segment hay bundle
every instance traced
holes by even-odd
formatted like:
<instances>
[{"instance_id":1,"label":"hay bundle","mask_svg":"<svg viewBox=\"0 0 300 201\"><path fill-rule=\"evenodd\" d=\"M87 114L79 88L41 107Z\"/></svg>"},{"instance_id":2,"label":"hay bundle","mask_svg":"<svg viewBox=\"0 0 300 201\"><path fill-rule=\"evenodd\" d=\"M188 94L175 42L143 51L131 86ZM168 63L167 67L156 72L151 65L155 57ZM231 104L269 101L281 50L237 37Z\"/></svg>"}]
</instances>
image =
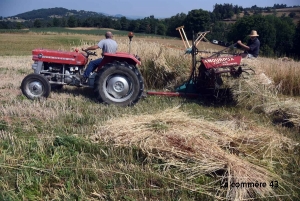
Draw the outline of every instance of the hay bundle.
<instances>
[{"instance_id":1,"label":"hay bundle","mask_svg":"<svg viewBox=\"0 0 300 201\"><path fill-rule=\"evenodd\" d=\"M287 158L282 150L283 148L287 150L293 149L293 144L291 140L282 136L274 131L263 128L255 128L251 123L242 126L238 123L234 121L229 122L212 122L202 119L191 118L186 113L182 112L177 108L173 108L154 115L127 116L120 119L116 119L106 122L105 126L96 129L101 131L90 138L96 142L99 140L112 143L116 146L138 146L151 157L161 158L165 162L165 166L177 167L178 171L181 174L181 178L175 179L177 185L190 189L192 191L201 191L208 194L215 193L214 197L220 199L225 198L233 200L239 200L249 198L275 196L277 195L269 185L269 181L276 180L284 184L280 177L272 171L274 161L281 163L285 162L282 158ZM201 176L210 174L216 178L215 183L203 185L198 185L192 182ZM231 184L253 183L266 183L266 187L254 188L242 188L230 187ZM225 185L229 184L229 187L221 188L221 183Z\"/></svg>"},{"instance_id":2,"label":"hay bundle","mask_svg":"<svg viewBox=\"0 0 300 201\"><path fill-rule=\"evenodd\" d=\"M292 126L300 127L300 106L299 101L295 98L286 98L281 95L281 83L275 85L271 78L267 77L265 74L258 70L259 73L253 76L248 79L244 79L234 80L230 83L233 94L235 99L239 105L247 108L253 111L267 114L275 123L279 123Z\"/></svg>"},{"instance_id":3,"label":"hay bundle","mask_svg":"<svg viewBox=\"0 0 300 201\"><path fill-rule=\"evenodd\" d=\"M147 88L171 88L183 82L187 78L188 74L188 69L189 62L187 57L182 58L182 53L176 50L171 50L161 46L157 53L154 57L149 59L145 59L144 63L141 67L141 72L145 79Z\"/></svg>"}]
</instances>

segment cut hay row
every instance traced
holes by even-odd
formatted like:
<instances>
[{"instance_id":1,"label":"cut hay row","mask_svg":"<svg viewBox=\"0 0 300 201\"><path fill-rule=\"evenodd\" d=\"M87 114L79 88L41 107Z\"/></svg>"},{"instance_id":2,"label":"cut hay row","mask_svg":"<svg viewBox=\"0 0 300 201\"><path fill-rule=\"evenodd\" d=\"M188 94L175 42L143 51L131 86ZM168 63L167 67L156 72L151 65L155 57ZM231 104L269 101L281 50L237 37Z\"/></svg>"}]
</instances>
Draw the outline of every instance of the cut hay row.
<instances>
[{"instance_id":1,"label":"cut hay row","mask_svg":"<svg viewBox=\"0 0 300 201\"><path fill-rule=\"evenodd\" d=\"M249 65L253 66L257 73L247 79L242 79L234 80L230 83L235 99L240 106L245 107L254 111L258 113L263 113L269 116L276 123L282 123L283 125L300 127L300 105L298 97L290 97L282 96L282 88L286 86L285 82L296 84L300 86L300 80L292 80L288 81L283 68L287 68L289 72L291 68L295 71L300 71L300 66L299 62L280 62L281 65L278 65L278 61L269 59L265 65L262 60L246 60ZM282 74L282 78L286 77L278 84L273 80L278 78L281 72ZM278 71L274 69L277 62ZM290 87L291 89L294 87ZM268 74L269 76L265 75Z\"/></svg>"},{"instance_id":2,"label":"cut hay row","mask_svg":"<svg viewBox=\"0 0 300 201\"><path fill-rule=\"evenodd\" d=\"M266 197L279 196L278 192L285 192L284 186L287 185L276 172L276 167L285 165L289 159L287 150L293 150L295 145L292 140L285 137L273 130L262 127L254 127L251 123L246 123L241 127L238 122L211 122L201 118L192 118L177 108L174 108L152 115L127 116L107 121L105 125L98 128L100 132L90 137L94 142L103 141L112 143L116 146L138 146L147 153L149 158L155 157L163 160L165 168L170 167L176 167L183 177L174 180L177 185L188 189L192 191L203 191L220 199L239 200L247 199L255 197L265 198ZM266 187L254 188L221 188L221 182L228 182L229 185L233 183L266 183ZM195 185L192 181L203 175L212 175L216 178L215 183L204 185ZM269 185L271 181L279 181L283 188L276 192Z\"/></svg>"},{"instance_id":3,"label":"cut hay row","mask_svg":"<svg viewBox=\"0 0 300 201\"><path fill-rule=\"evenodd\" d=\"M286 95L296 96L300 94L300 79L298 75L299 75L300 71L300 62L295 61L291 59L281 58L277 59L265 58L259 58L257 59L244 59L244 61L243 62L248 64L251 66L255 67L258 71L260 73L264 73L274 82L273 85L280 86L279 91L277 92L279 92Z\"/></svg>"}]
</instances>

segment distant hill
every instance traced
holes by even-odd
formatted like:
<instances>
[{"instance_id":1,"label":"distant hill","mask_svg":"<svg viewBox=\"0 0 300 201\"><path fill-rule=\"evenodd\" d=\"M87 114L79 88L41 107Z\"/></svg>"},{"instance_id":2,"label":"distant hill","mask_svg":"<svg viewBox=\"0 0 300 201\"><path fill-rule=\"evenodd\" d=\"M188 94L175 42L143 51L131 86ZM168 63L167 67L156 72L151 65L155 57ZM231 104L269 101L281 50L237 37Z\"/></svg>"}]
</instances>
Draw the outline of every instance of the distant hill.
<instances>
[{"instance_id":1,"label":"distant hill","mask_svg":"<svg viewBox=\"0 0 300 201\"><path fill-rule=\"evenodd\" d=\"M13 16L9 18L15 19L32 20L39 19L56 18L60 18L72 16L72 15L80 18L93 17L102 16L106 16L114 18L118 18L125 17L128 19L140 19L145 17L137 16L125 16L120 14L114 15L110 15L105 13L88 11L80 10L71 10L64 8L58 7L54 7L56 8L46 8L34 10L23 13Z\"/></svg>"},{"instance_id":2,"label":"distant hill","mask_svg":"<svg viewBox=\"0 0 300 201\"><path fill-rule=\"evenodd\" d=\"M67 17L73 15L79 17L101 16L102 16L106 15L104 14L90 11L78 10L71 10L63 8L59 8L58 7L54 8L46 8L34 10L23 13L13 16L11 17L17 17L17 18L26 20L41 19L54 18L54 17L58 18Z\"/></svg>"},{"instance_id":3,"label":"distant hill","mask_svg":"<svg viewBox=\"0 0 300 201\"><path fill-rule=\"evenodd\" d=\"M284 16L288 16L292 17L293 22L296 24L300 21L300 7L289 7L291 8L286 8L274 9L267 11L269 10L263 10L259 13L265 16L268 15L275 15L278 17ZM256 11L254 10L255 11L251 10L253 11L243 11L239 16L235 15L231 18L227 19L224 19L225 22L234 23L239 17L243 17L247 15L252 16L250 15L254 15Z\"/></svg>"}]
</instances>

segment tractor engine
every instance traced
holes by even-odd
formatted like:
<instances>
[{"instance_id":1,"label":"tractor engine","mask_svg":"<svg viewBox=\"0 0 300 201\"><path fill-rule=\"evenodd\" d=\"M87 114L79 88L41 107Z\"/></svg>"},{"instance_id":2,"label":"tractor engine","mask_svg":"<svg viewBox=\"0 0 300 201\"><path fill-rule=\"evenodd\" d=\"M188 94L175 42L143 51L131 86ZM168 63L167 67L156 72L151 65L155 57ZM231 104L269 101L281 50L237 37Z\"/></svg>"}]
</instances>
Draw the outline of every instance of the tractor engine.
<instances>
[{"instance_id":1,"label":"tractor engine","mask_svg":"<svg viewBox=\"0 0 300 201\"><path fill-rule=\"evenodd\" d=\"M44 61L44 69L40 72L51 82L61 83L68 84L72 84L72 83L74 80L74 76L77 74L81 74L84 68L84 66L78 66L66 64L49 63L45 63Z\"/></svg>"},{"instance_id":2,"label":"tractor engine","mask_svg":"<svg viewBox=\"0 0 300 201\"><path fill-rule=\"evenodd\" d=\"M52 84L58 84L65 85L63 84L74 85L79 85L78 81L75 77L76 74L81 74L88 60L88 57L84 55L77 50L73 52L60 51L45 49L34 49L32 52L32 59L34 60L33 68L35 73L44 75L48 80Z\"/></svg>"}]
</instances>

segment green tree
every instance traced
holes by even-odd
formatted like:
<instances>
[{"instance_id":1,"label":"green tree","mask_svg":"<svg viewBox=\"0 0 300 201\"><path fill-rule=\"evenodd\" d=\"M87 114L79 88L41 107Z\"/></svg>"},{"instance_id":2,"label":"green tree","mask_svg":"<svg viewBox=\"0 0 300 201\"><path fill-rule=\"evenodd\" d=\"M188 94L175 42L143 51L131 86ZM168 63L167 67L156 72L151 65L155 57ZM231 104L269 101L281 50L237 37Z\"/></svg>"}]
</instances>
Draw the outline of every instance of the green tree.
<instances>
[{"instance_id":1,"label":"green tree","mask_svg":"<svg viewBox=\"0 0 300 201\"><path fill-rule=\"evenodd\" d=\"M42 23L41 20L37 19L34 21L34 27L37 28L41 28L42 27Z\"/></svg>"},{"instance_id":2,"label":"green tree","mask_svg":"<svg viewBox=\"0 0 300 201\"><path fill-rule=\"evenodd\" d=\"M213 26L212 26L210 31L211 31L209 35L207 35L207 38L211 40L214 39L219 40L217 41L222 41L227 42L227 36L229 29L228 25L226 23L218 21L219 22L214 23Z\"/></svg>"},{"instance_id":3,"label":"green tree","mask_svg":"<svg viewBox=\"0 0 300 201\"><path fill-rule=\"evenodd\" d=\"M154 15L151 15L148 19L148 20L150 24L149 26L151 27L150 33L155 34L157 34L157 30L158 26L157 28L158 22L158 21L159 20L155 19Z\"/></svg>"},{"instance_id":4,"label":"green tree","mask_svg":"<svg viewBox=\"0 0 300 201\"><path fill-rule=\"evenodd\" d=\"M220 20L233 17L234 14L238 14L239 10L239 7L237 6L233 6L232 4L225 3L225 4L221 5L223 4L215 4L214 7L213 12L218 20Z\"/></svg>"},{"instance_id":5,"label":"green tree","mask_svg":"<svg viewBox=\"0 0 300 201\"><path fill-rule=\"evenodd\" d=\"M297 56L299 60L300 58L300 47L299 49L300 45L300 21L298 21L297 26L295 32L293 44L293 51L296 57Z\"/></svg>"},{"instance_id":6,"label":"green tree","mask_svg":"<svg viewBox=\"0 0 300 201\"><path fill-rule=\"evenodd\" d=\"M128 30L134 32L138 32L139 30L140 25L140 21L138 20L131 20L129 23Z\"/></svg>"},{"instance_id":7,"label":"green tree","mask_svg":"<svg viewBox=\"0 0 300 201\"><path fill-rule=\"evenodd\" d=\"M4 21L0 21L0 29L7 29L7 25Z\"/></svg>"},{"instance_id":8,"label":"green tree","mask_svg":"<svg viewBox=\"0 0 300 201\"><path fill-rule=\"evenodd\" d=\"M61 23L60 19L56 18L53 18L52 23L54 27L60 27L61 25Z\"/></svg>"},{"instance_id":9,"label":"green tree","mask_svg":"<svg viewBox=\"0 0 300 201\"><path fill-rule=\"evenodd\" d=\"M276 18L275 21L274 25L276 30L276 44L274 49L275 53L279 56L283 56L291 54L293 46L293 43L295 31L295 26L291 19L292 18L286 17L284 18Z\"/></svg>"},{"instance_id":10,"label":"green tree","mask_svg":"<svg viewBox=\"0 0 300 201\"><path fill-rule=\"evenodd\" d=\"M53 27L53 25L52 21L47 21L46 23L46 27Z\"/></svg>"},{"instance_id":11,"label":"green tree","mask_svg":"<svg viewBox=\"0 0 300 201\"><path fill-rule=\"evenodd\" d=\"M185 20L187 16L185 13L179 13L169 18L165 19L164 22L165 25L167 29L165 34L169 36L180 37L179 33L176 29L176 28L184 25Z\"/></svg>"},{"instance_id":12,"label":"green tree","mask_svg":"<svg viewBox=\"0 0 300 201\"><path fill-rule=\"evenodd\" d=\"M128 30L129 23L128 22L127 18L125 17L121 17L120 22L122 31L123 30Z\"/></svg>"},{"instance_id":13,"label":"green tree","mask_svg":"<svg viewBox=\"0 0 300 201\"><path fill-rule=\"evenodd\" d=\"M69 16L67 23L68 26L71 27L77 27L77 19L73 16Z\"/></svg>"},{"instance_id":14,"label":"green tree","mask_svg":"<svg viewBox=\"0 0 300 201\"><path fill-rule=\"evenodd\" d=\"M21 22L17 22L16 27L17 29L21 29L25 27L24 26Z\"/></svg>"},{"instance_id":15,"label":"green tree","mask_svg":"<svg viewBox=\"0 0 300 201\"><path fill-rule=\"evenodd\" d=\"M114 23L113 28L117 30L121 30L122 28L120 21L121 20L118 20L114 21Z\"/></svg>"},{"instance_id":16,"label":"green tree","mask_svg":"<svg viewBox=\"0 0 300 201\"><path fill-rule=\"evenodd\" d=\"M67 22L66 18L62 18L61 21L61 27L67 27Z\"/></svg>"},{"instance_id":17,"label":"green tree","mask_svg":"<svg viewBox=\"0 0 300 201\"><path fill-rule=\"evenodd\" d=\"M76 25L77 27L81 27L83 24L83 19L77 18L76 21Z\"/></svg>"},{"instance_id":18,"label":"green tree","mask_svg":"<svg viewBox=\"0 0 300 201\"><path fill-rule=\"evenodd\" d=\"M166 35L166 30L167 30L165 25L161 22L161 24L160 22L157 26L157 34L160 35Z\"/></svg>"},{"instance_id":19,"label":"green tree","mask_svg":"<svg viewBox=\"0 0 300 201\"><path fill-rule=\"evenodd\" d=\"M86 27L91 27L95 26L94 23L94 19L91 17L86 18L83 22L83 26Z\"/></svg>"},{"instance_id":20,"label":"green tree","mask_svg":"<svg viewBox=\"0 0 300 201\"><path fill-rule=\"evenodd\" d=\"M151 33L151 28L149 18L144 18L144 19L140 21L139 32L146 33Z\"/></svg>"},{"instance_id":21,"label":"green tree","mask_svg":"<svg viewBox=\"0 0 300 201\"><path fill-rule=\"evenodd\" d=\"M208 11L205 11L201 9L197 9L199 10L191 10L188 14L185 20L184 24L186 28L185 30L188 38L192 38L189 36L193 36L192 35L193 30L196 35L197 32L201 32L209 30L210 22L210 15Z\"/></svg>"},{"instance_id":22,"label":"green tree","mask_svg":"<svg viewBox=\"0 0 300 201\"><path fill-rule=\"evenodd\" d=\"M113 28L113 23L111 18L109 17L105 17L103 20L103 27L106 28Z\"/></svg>"},{"instance_id":23,"label":"green tree","mask_svg":"<svg viewBox=\"0 0 300 201\"><path fill-rule=\"evenodd\" d=\"M100 27L98 28L102 27L103 21L103 17L96 17L98 18L94 18L94 25L92 26L96 27Z\"/></svg>"}]
</instances>

